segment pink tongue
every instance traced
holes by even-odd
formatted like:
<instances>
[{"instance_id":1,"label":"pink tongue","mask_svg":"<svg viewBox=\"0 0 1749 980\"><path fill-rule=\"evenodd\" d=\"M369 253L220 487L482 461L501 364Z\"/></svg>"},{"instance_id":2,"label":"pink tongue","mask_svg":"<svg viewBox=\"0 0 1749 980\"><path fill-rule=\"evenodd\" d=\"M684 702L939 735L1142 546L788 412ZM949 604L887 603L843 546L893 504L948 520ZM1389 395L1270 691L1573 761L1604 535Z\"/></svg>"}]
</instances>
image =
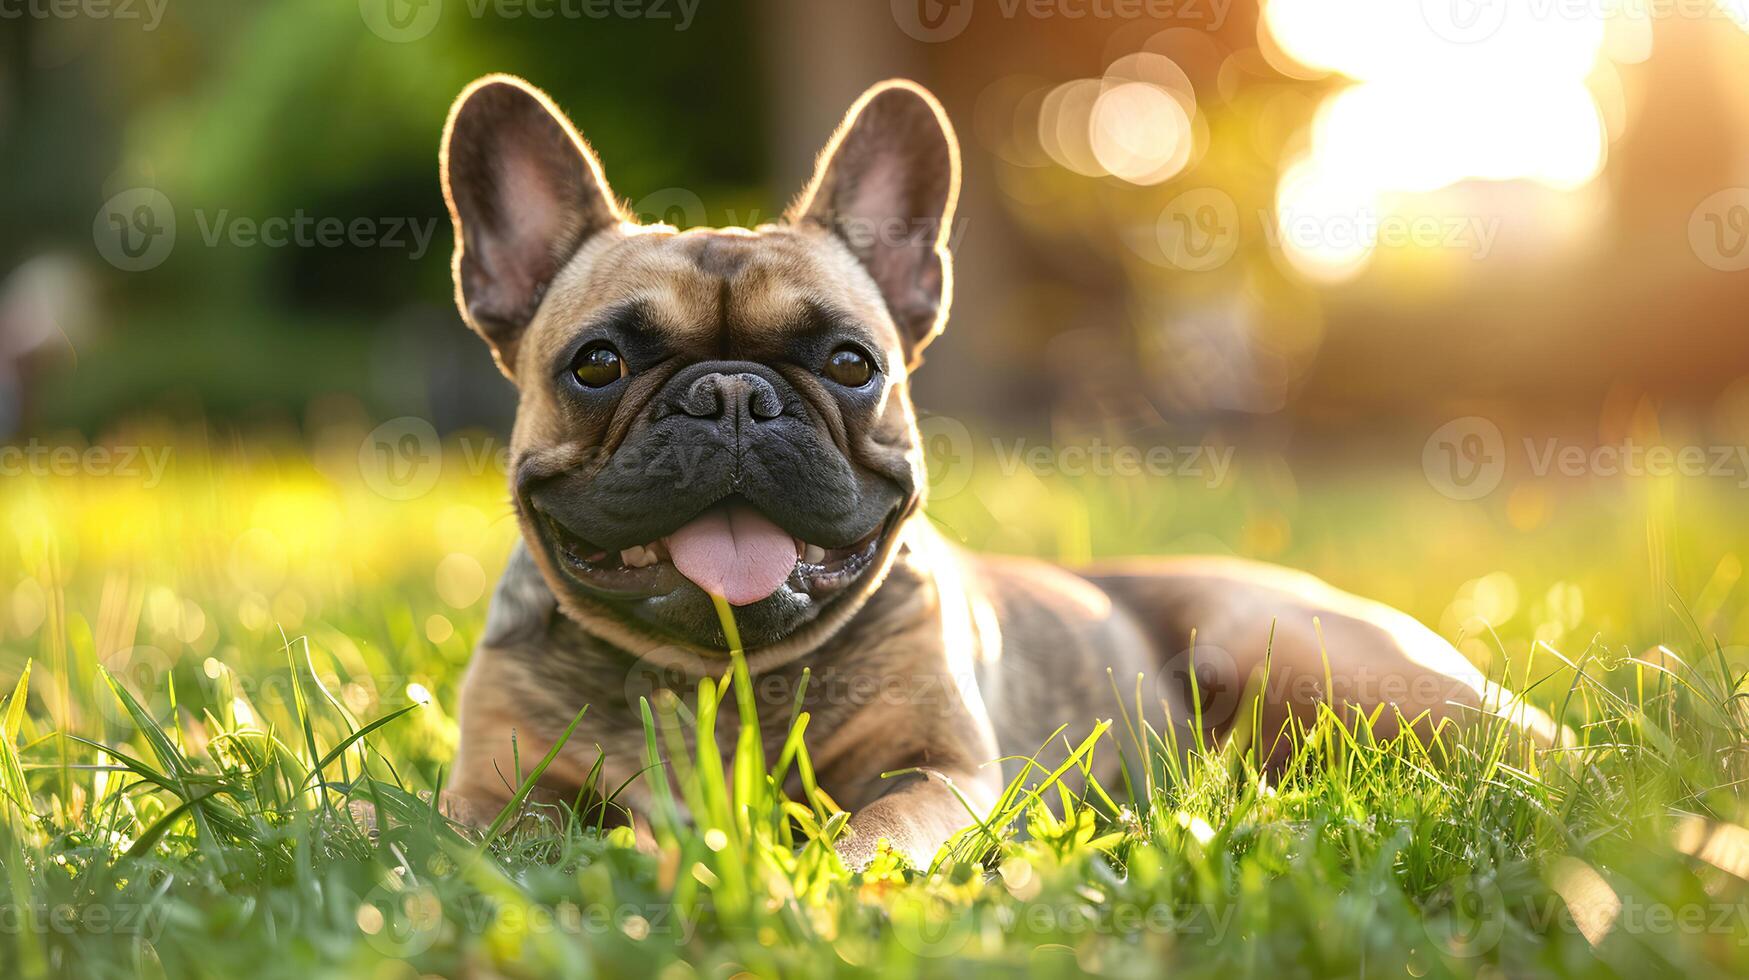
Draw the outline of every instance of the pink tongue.
<instances>
[{"instance_id":1,"label":"pink tongue","mask_svg":"<svg viewBox=\"0 0 1749 980\"><path fill-rule=\"evenodd\" d=\"M722 597L734 605L748 605L770 596L789 577L797 562L794 538L756 511L744 506L710 509L665 538L671 561L680 573L706 591Z\"/></svg>"}]
</instances>

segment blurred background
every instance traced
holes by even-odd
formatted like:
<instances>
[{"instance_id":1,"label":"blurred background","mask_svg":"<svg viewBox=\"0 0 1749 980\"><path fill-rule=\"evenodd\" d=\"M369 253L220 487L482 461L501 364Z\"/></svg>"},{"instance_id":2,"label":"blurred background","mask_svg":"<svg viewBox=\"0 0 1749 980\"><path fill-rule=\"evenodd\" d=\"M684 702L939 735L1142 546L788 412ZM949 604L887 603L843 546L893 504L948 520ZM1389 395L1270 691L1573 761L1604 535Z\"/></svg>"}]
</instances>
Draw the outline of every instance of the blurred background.
<instances>
[{"instance_id":1,"label":"blurred background","mask_svg":"<svg viewBox=\"0 0 1749 980\"><path fill-rule=\"evenodd\" d=\"M1591 429L1604 409L1650 399L1712 415L1749 367L1749 275L1749 148L1749 35L1740 0L1545 0L1527 5L1489 0L875 0L859 3L696 0L299 0L241 5L200 0L116 0L5 20L0 43L0 142L4 332L0 434L85 431L146 411L295 427L338 398L379 416L429 412L440 431L505 422L511 397L452 313L447 265L452 243L436 180L435 151L448 100L478 73L509 69L549 89L598 148L615 188L651 220L714 225L771 221L797 190L840 112L872 80L911 75L942 96L965 145L966 196L955 236L960 285L950 333L918 383L924 405L1022 428L1056 423L1219 426L1237 436L1354 441L1476 412ZM121 255L123 229L151 253Z\"/></svg>"},{"instance_id":2,"label":"blurred background","mask_svg":"<svg viewBox=\"0 0 1749 980\"><path fill-rule=\"evenodd\" d=\"M0 439L53 504L56 448L125 447L177 446L183 482L203 480L185 446L257 461L291 445L313 457L315 479L390 480L433 439L477 474L507 431L515 396L454 311L436 149L449 100L479 73L510 70L547 89L595 145L615 189L645 218L691 227L773 221L799 188L842 110L873 80L909 75L938 93L959 130L965 165L953 319L916 382L937 471L935 517L969 544L1076 560L1129 550L1234 552L1292 562L1402 604L1454 635L1477 609L1493 624L1524 616L1521 643L1578 629L1588 572L1558 567L1571 550L1644 590L1655 620L1670 591L1701 604L1708 628L1732 635L1749 438L1749 15L1742 0L754 0L70 0L64 5L6 0L0 10ZM493 511L486 578L513 530ZM272 610L277 587L246 590ZM53 519L20 506L15 521Z\"/></svg>"},{"instance_id":3,"label":"blurred background","mask_svg":"<svg viewBox=\"0 0 1749 980\"><path fill-rule=\"evenodd\" d=\"M1 433L101 429L123 415L194 412L221 423L306 423L312 407L343 398L378 416L429 410L440 429L504 421L511 396L459 326L448 299L449 235L433 161L447 103L477 73L510 69L549 89L600 151L614 186L647 217L683 224L752 224L773 219L796 192L839 114L869 81L911 74L943 97L965 146L965 202L957 229L958 293L950 335L918 383L927 407L1034 428L1062 419L1220 425L1242 435L1365 437L1474 410L1582 427L1606 407L1648 398L1710 414L1749 366L1748 296L1749 180L1749 23L1729 0L1505 2L1449 0L926 0L835 4L653 0L381 0L234 5L199 0L133 0L5 21L0 49L1 268L5 269ZM104 255L124 228L147 244L153 227L164 254Z\"/></svg>"}]
</instances>

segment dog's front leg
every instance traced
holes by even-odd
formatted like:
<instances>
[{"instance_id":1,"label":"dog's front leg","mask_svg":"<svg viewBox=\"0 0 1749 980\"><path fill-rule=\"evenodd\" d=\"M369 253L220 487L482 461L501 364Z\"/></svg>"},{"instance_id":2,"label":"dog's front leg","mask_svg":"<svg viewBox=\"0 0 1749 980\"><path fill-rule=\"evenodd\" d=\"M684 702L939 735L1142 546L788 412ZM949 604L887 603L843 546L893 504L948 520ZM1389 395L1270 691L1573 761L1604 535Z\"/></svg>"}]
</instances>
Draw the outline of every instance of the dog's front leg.
<instances>
[{"instance_id":1,"label":"dog's front leg","mask_svg":"<svg viewBox=\"0 0 1749 980\"><path fill-rule=\"evenodd\" d=\"M995 777L968 766L958 771L920 766L920 771L882 781L891 785L885 792L851 814L847 833L837 841L837 851L847 866L856 871L867 867L878 852L882 839L916 869L927 869L937 852L955 833L986 818L998 794Z\"/></svg>"}]
</instances>

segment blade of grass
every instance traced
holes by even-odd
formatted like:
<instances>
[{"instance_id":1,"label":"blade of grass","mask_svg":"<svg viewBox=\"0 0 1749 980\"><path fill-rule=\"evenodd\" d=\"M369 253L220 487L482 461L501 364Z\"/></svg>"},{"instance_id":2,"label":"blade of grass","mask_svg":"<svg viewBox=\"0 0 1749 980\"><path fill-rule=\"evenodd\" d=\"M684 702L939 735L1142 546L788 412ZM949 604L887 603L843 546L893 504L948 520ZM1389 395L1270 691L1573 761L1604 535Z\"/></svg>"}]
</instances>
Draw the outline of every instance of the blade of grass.
<instances>
[{"instance_id":1,"label":"blade of grass","mask_svg":"<svg viewBox=\"0 0 1749 980\"><path fill-rule=\"evenodd\" d=\"M417 709L426 706L422 703L413 703L380 717L353 732L333 747L317 761L303 781L306 786L311 778L320 776L327 765L331 763L350 747L384 726Z\"/></svg>"},{"instance_id":2,"label":"blade of grass","mask_svg":"<svg viewBox=\"0 0 1749 980\"><path fill-rule=\"evenodd\" d=\"M523 780L509 801L488 827L481 842L481 848L488 846L520 810L523 803L541 776L561 752L582 720L588 709L586 704L575 716L539 763Z\"/></svg>"}]
</instances>

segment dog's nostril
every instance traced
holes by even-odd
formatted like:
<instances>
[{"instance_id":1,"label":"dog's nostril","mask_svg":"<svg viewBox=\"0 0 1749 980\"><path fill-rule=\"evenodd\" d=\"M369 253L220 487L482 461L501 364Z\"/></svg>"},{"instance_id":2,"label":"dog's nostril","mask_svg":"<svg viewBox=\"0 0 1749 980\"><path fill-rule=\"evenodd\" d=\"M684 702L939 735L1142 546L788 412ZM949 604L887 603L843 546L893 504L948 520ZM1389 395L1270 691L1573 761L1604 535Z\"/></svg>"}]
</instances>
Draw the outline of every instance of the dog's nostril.
<instances>
[{"instance_id":1,"label":"dog's nostril","mask_svg":"<svg viewBox=\"0 0 1749 980\"><path fill-rule=\"evenodd\" d=\"M771 385L763 379L750 375L742 375L750 381L747 402L749 412L755 419L766 420L777 418L783 413L782 399Z\"/></svg>"},{"instance_id":2,"label":"dog's nostril","mask_svg":"<svg viewBox=\"0 0 1749 980\"><path fill-rule=\"evenodd\" d=\"M721 418L726 412L746 416L759 421L774 419L783 414L782 399L769 381L753 373L729 374L713 373L702 376L693 382L678 401L678 407L689 416L706 419Z\"/></svg>"},{"instance_id":3,"label":"dog's nostril","mask_svg":"<svg viewBox=\"0 0 1749 980\"><path fill-rule=\"evenodd\" d=\"M722 376L712 374L703 376L691 384L678 402L679 407L687 415L698 418L716 418L722 415L723 401L719 383Z\"/></svg>"}]
</instances>

